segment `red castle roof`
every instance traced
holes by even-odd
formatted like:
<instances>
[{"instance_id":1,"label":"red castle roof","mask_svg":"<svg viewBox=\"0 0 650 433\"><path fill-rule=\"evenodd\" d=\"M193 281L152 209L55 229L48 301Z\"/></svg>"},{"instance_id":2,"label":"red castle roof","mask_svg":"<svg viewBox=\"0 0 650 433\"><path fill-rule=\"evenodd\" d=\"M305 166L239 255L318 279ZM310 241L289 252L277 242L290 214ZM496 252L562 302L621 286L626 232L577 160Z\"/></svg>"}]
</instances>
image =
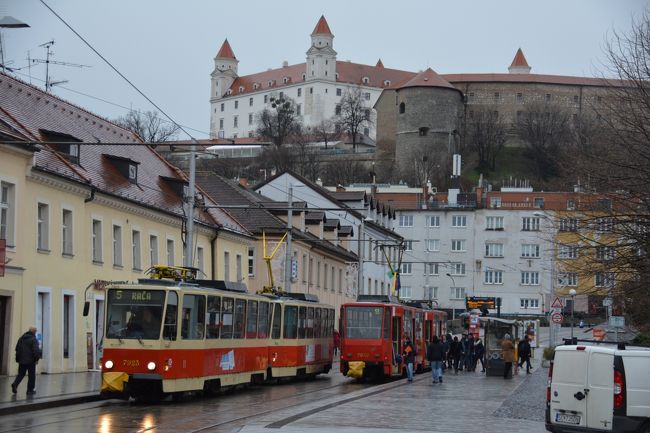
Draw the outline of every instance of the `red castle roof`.
<instances>
[{"instance_id":1,"label":"red castle roof","mask_svg":"<svg viewBox=\"0 0 650 433\"><path fill-rule=\"evenodd\" d=\"M515 56L510 67L529 67L525 57L521 48L520 47L517 51Z\"/></svg>"},{"instance_id":2,"label":"red castle roof","mask_svg":"<svg viewBox=\"0 0 650 433\"><path fill-rule=\"evenodd\" d=\"M312 35L321 34L332 35L331 31L326 20L324 16L322 15L316 25L313 32L312 31Z\"/></svg>"},{"instance_id":3,"label":"red castle roof","mask_svg":"<svg viewBox=\"0 0 650 433\"><path fill-rule=\"evenodd\" d=\"M232 49L227 39L225 39L225 40L216 56L216 58L225 58L236 59L236 58Z\"/></svg>"}]
</instances>

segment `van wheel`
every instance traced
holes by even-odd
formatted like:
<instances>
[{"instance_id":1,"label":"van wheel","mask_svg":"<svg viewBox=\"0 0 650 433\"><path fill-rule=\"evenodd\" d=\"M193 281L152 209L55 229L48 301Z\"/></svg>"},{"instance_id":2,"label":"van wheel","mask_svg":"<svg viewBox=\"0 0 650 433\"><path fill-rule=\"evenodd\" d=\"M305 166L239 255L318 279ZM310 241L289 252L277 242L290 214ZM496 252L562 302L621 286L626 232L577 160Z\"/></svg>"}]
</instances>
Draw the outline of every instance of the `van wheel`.
<instances>
[{"instance_id":1,"label":"van wheel","mask_svg":"<svg viewBox=\"0 0 650 433\"><path fill-rule=\"evenodd\" d=\"M644 423L638 431L638 433L650 433L650 421Z\"/></svg>"}]
</instances>

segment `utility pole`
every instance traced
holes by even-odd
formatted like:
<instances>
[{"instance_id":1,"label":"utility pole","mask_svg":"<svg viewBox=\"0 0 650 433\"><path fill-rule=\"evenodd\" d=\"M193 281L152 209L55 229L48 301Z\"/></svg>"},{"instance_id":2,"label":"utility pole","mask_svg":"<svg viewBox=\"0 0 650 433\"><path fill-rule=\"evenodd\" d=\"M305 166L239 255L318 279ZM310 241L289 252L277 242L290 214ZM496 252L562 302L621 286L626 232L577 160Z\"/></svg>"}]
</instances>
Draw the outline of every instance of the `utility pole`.
<instances>
[{"instance_id":1,"label":"utility pole","mask_svg":"<svg viewBox=\"0 0 650 433\"><path fill-rule=\"evenodd\" d=\"M188 193L186 207L186 228L187 232L185 238L186 242L185 247L185 261L184 266L189 267L193 267L193 241L194 219L195 195L196 162L196 140L192 138L192 144L190 148L190 168Z\"/></svg>"}]
</instances>

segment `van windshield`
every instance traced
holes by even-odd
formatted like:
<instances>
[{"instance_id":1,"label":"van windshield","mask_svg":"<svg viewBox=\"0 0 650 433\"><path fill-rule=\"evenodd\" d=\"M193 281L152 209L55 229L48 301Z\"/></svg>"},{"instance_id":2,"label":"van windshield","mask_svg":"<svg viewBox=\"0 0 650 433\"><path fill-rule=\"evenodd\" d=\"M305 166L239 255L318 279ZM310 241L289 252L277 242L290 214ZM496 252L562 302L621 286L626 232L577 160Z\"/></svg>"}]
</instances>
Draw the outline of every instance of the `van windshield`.
<instances>
[{"instance_id":1,"label":"van windshield","mask_svg":"<svg viewBox=\"0 0 650 433\"><path fill-rule=\"evenodd\" d=\"M384 308L380 307L362 306L349 306L345 308L345 338L352 339L377 339L381 338L383 312Z\"/></svg>"},{"instance_id":2,"label":"van windshield","mask_svg":"<svg viewBox=\"0 0 650 433\"><path fill-rule=\"evenodd\" d=\"M159 290L109 289L107 297L107 338L136 339L156 339L160 338L161 321L165 297L165 291Z\"/></svg>"}]
</instances>

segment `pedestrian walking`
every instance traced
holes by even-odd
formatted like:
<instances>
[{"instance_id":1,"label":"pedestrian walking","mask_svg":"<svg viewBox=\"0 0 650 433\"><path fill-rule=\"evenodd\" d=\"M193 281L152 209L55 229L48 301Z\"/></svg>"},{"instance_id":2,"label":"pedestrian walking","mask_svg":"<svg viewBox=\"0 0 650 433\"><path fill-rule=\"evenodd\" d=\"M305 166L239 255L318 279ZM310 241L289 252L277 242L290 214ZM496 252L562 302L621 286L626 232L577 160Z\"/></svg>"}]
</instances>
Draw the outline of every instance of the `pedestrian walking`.
<instances>
[{"instance_id":1,"label":"pedestrian walking","mask_svg":"<svg viewBox=\"0 0 650 433\"><path fill-rule=\"evenodd\" d=\"M404 345L403 355L406 366L408 382L412 382L413 380L414 365L416 352L415 348L411 342L410 338L408 336Z\"/></svg>"},{"instance_id":2,"label":"pedestrian walking","mask_svg":"<svg viewBox=\"0 0 650 433\"><path fill-rule=\"evenodd\" d=\"M28 331L20 337L15 348L16 355L15 360L19 365L18 374L11 385L12 391L15 395L17 392L17 388L27 372L28 376L27 395L31 395L35 394L36 365L41 356L41 352L36 335L37 327L31 326Z\"/></svg>"},{"instance_id":3,"label":"pedestrian walking","mask_svg":"<svg viewBox=\"0 0 650 433\"><path fill-rule=\"evenodd\" d=\"M444 359L444 349L443 345L438 337L434 336L432 341L429 345L427 349L427 360L431 363L432 379L433 383L443 382L443 373L442 366Z\"/></svg>"},{"instance_id":4,"label":"pedestrian walking","mask_svg":"<svg viewBox=\"0 0 650 433\"><path fill-rule=\"evenodd\" d=\"M457 336L454 336L452 342L450 346L449 355L452 361L452 366L456 375L458 373L461 356L462 348L461 342L459 341Z\"/></svg>"},{"instance_id":5,"label":"pedestrian walking","mask_svg":"<svg viewBox=\"0 0 650 433\"><path fill-rule=\"evenodd\" d=\"M334 351L334 355L338 355L338 353L340 349L340 333L335 329L333 333Z\"/></svg>"},{"instance_id":6,"label":"pedestrian walking","mask_svg":"<svg viewBox=\"0 0 650 433\"><path fill-rule=\"evenodd\" d=\"M477 338L474 349L474 367L475 369L479 361L480 361L482 368L481 373L485 372L485 366L484 359L485 349L483 345L481 338Z\"/></svg>"},{"instance_id":7,"label":"pedestrian walking","mask_svg":"<svg viewBox=\"0 0 650 433\"><path fill-rule=\"evenodd\" d=\"M461 347L459 362L459 371L463 371L463 370L465 366L465 359L467 352L467 334L463 334L460 341L460 349Z\"/></svg>"},{"instance_id":8,"label":"pedestrian walking","mask_svg":"<svg viewBox=\"0 0 650 433\"><path fill-rule=\"evenodd\" d=\"M502 356L504 364L504 379L512 378L511 373L512 365L515 361L515 357L514 350L515 348L510 335L506 333L501 343Z\"/></svg>"},{"instance_id":9,"label":"pedestrian walking","mask_svg":"<svg viewBox=\"0 0 650 433\"><path fill-rule=\"evenodd\" d=\"M452 338L451 334L447 334L444 338L443 349L445 358L443 362L443 370L445 366L445 364L447 368L451 370L453 367L453 362L449 353L452 341L453 341Z\"/></svg>"},{"instance_id":10,"label":"pedestrian walking","mask_svg":"<svg viewBox=\"0 0 650 433\"><path fill-rule=\"evenodd\" d=\"M465 367L466 371L474 371L474 336L470 333L467 340L466 344L465 359Z\"/></svg>"},{"instance_id":11,"label":"pedestrian walking","mask_svg":"<svg viewBox=\"0 0 650 433\"><path fill-rule=\"evenodd\" d=\"M530 361L531 353L531 348L528 335L526 335L520 343L518 350L520 360L519 365L520 368L523 368L523 364L526 363L526 373L529 374L532 369Z\"/></svg>"}]
</instances>

